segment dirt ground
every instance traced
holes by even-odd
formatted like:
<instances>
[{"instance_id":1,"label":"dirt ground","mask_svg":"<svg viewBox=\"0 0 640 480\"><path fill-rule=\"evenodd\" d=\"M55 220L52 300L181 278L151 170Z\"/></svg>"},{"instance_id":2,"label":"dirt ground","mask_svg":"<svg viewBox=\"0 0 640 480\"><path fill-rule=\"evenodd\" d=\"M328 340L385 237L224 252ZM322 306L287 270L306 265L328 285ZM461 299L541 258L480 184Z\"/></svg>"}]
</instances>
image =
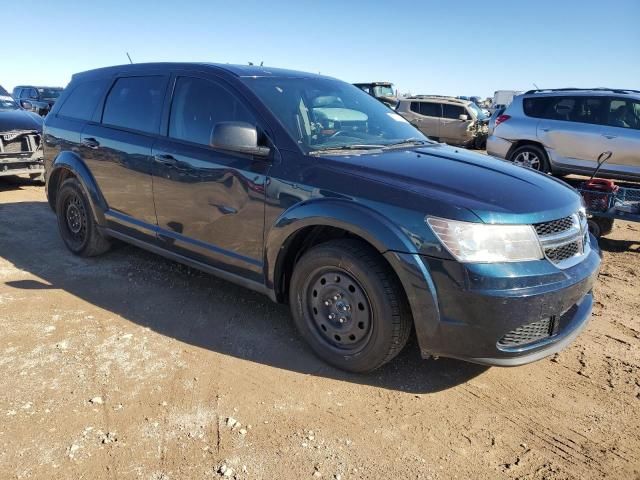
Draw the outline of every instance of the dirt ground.
<instances>
[{"instance_id":1,"label":"dirt ground","mask_svg":"<svg viewBox=\"0 0 640 480\"><path fill-rule=\"evenodd\" d=\"M448 359L421 361L416 344L410 345L395 361L371 375L349 375L327 366L313 356L294 331L287 307L275 305L260 295L128 246L91 260L74 257L63 246L42 188L25 181L0 181L0 479L134 479L162 480L228 478L249 479L546 479L640 479L640 225L619 222L609 239L603 241L604 263L596 289L597 301L592 322L571 347L554 357L516 369L485 368Z\"/></svg>"}]
</instances>

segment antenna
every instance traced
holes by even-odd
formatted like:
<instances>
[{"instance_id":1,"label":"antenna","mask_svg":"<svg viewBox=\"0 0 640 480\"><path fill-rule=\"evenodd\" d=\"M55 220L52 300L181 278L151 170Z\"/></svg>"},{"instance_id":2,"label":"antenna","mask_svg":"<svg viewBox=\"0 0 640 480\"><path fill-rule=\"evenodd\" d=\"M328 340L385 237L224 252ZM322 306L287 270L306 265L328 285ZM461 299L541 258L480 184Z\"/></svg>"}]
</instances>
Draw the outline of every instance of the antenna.
<instances>
[{"instance_id":1,"label":"antenna","mask_svg":"<svg viewBox=\"0 0 640 480\"><path fill-rule=\"evenodd\" d=\"M126 52L126 54L130 62L130 64L133 64L133 62L128 52Z\"/></svg>"},{"instance_id":2,"label":"antenna","mask_svg":"<svg viewBox=\"0 0 640 480\"><path fill-rule=\"evenodd\" d=\"M532 82L534 86L536 89L536 90L540 90L538 86L537 87L536 83Z\"/></svg>"}]
</instances>

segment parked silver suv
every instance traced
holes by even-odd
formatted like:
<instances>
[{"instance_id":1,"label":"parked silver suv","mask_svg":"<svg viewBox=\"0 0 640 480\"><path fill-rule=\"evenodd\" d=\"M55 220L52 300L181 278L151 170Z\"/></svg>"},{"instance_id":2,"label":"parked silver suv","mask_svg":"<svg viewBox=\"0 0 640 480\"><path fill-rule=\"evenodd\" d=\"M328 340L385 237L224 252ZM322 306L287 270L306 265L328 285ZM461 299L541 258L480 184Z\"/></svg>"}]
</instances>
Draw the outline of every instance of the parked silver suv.
<instances>
[{"instance_id":1,"label":"parked silver suv","mask_svg":"<svg viewBox=\"0 0 640 480\"><path fill-rule=\"evenodd\" d=\"M496 119L494 128L487 141L487 154L510 160L517 164L526 166L545 172L564 174L591 174L597 166L597 159L602 152L612 152L611 157L598 172L598 176L631 180L640 180L640 91L608 89L559 89L555 90L532 90L514 98L510 106Z\"/></svg>"},{"instance_id":2,"label":"parked silver suv","mask_svg":"<svg viewBox=\"0 0 640 480\"><path fill-rule=\"evenodd\" d=\"M472 101L449 97L433 95L418 95L399 99L396 109L399 114L430 138L450 144L478 148L484 148L487 136L487 126L489 117Z\"/></svg>"}]
</instances>

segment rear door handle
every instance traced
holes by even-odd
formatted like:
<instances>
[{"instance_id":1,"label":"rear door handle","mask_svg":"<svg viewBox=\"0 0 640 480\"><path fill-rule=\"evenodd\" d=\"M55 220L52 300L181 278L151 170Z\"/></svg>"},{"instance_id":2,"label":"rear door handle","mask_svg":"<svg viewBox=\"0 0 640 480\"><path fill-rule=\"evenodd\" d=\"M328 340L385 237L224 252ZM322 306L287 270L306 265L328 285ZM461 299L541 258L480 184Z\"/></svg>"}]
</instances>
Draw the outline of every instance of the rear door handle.
<instances>
[{"instance_id":1,"label":"rear door handle","mask_svg":"<svg viewBox=\"0 0 640 480\"><path fill-rule=\"evenodd\" d=\"M541 131L546 132L548 132L552 129L548 128L541 128Z\"/></svg>"},{"instance_id":2,"label":"rear door handle","mask_svg":"<svg viewBox=\"0 0 640 480\"><path fill-rule=\"evenodd\" d=\"M162 154L160 155L156 155L155 154L154 159L156 162L166 166L173 166L177 165L178 161L171 155L166 154Z\"/></svg>"},{"instance_id":3,"label":"rear door handle","mask_svg":"<svg viewBox=\"0 0 640 480\"><path fill-rule=\"evenodd\" d=\"M100 143L95 138L89 137L90 138L85 138L81 140L82 145L91 149L96 149L100 147Z\"/></svg>"},{"instance_id":4,"label":"rear door handle","mask_svg":"<svg viewBox=\"0 0 640 480\"><path fill-rule=\"evenodd\" d=\"M604 137L608 139L613 139L618 137L615 135L611 135L603 134Z\"/></svg>"}]
</instances>

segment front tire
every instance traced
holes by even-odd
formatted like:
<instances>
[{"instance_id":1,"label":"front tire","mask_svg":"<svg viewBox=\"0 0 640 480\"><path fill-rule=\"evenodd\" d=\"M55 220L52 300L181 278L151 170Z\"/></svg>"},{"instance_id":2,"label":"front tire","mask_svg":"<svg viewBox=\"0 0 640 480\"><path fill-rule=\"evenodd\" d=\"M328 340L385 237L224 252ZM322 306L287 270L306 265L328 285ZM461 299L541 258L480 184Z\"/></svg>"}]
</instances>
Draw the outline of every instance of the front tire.
<instances>
[{"instance_id":1,"label":"front tire","mask_svg":"<svg viewBox=\"0 0 640 480\"><path fill-rule=\"evenodd\" d=\"M78 180L72 178L65 181L61 186L56 195L56 212L60 234L67 248L74 254L85 257L95 256L106 252L110 247L109 239L100 232L91 211L89 202Z\"/></svg>"},{"instance_id":2,"label":"front tire","mask_svg":"<svg viewBox=\"0 0 640 480\"><path fill-rule=\"evenodd\" d=\"M515 149L510 156L509 160L513 162L514 164L531 168L539 171L543 173L550 173L551 171L546 153L541 147L534 145L524 145Z\"/></svg>"},{"instance_id":3,"label":"front tire","mask_svg":"<svg viewBox=\"0 0 640 480\"><path fill-rule=\"evenodd\" d=\"M344 370L360 373L375 370L396 356L405 345L411 332L412 320L407 302L400 283L391 269L378 252L363 242L349 239L340 239L321 244L307 251L296 265L292 276L290 290L290 305L295 323L300 333L318 356L329 364Z\"/></svg>"}]
</instances>

